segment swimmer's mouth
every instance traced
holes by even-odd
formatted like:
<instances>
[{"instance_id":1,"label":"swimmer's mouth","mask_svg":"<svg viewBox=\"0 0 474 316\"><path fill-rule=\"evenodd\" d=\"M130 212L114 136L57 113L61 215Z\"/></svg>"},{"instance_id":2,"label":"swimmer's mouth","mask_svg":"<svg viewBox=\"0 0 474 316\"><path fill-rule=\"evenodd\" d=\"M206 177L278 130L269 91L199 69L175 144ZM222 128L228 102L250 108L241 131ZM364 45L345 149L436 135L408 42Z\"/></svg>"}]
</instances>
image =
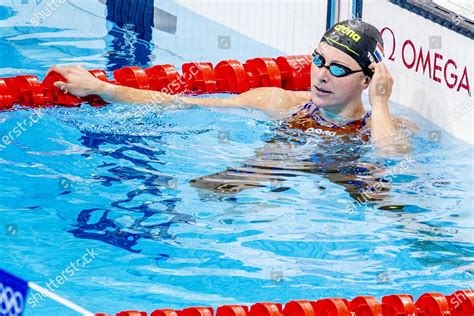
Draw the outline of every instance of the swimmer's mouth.
<instances>
[{"instance_id":1,"label":"swimmer's mouth","mask_svg":"<svg viewBox=\"0 0 474 316\"><path fill-rule=\"evenodd\" d=\"M315 86L314 87L315 89L320 92L325 93L333 93L330 91L319 88Z\"/></svg>"}]
</instances>

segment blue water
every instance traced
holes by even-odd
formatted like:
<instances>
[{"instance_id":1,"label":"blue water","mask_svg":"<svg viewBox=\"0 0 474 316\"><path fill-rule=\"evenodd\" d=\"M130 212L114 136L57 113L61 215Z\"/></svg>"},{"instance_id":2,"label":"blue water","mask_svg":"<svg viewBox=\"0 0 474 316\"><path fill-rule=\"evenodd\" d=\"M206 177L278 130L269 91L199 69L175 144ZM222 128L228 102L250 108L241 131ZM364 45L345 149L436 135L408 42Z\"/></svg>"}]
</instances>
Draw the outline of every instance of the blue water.
<instances>
[{"instance_id":1,"label":"blue water","mask_svg":"<svg viewBox=\"0 0 474 316\"><path fill-rule=\"evenodd\" d=\"M260 301L286 302L290 300L363 295L381 296L401 292L416 295L429 291L450 293L463 288L472 288L474 243L473 236L473 147L460 142L407 109L395 104L391 107L395 114L417 122L423 132L414 137L414 151L407 156L395 158L376 157L371 147L354 139L325 141L319 137L303 134L291 136L275 129L279 125L258 110L188 107L153 108L127 104L112 104L106 107L50 108L39 111L23 108L0 113L0 137L9 134L13 142L0 148L0 267L38 284L52 287L55 292L92 311L113 312L128 309L182 308L195 305L251 304ZM0 6L0 49L9 58L0 58L0 78L29 72L42 78L50 65L60 62L81 63L90 68L113 69L133 60L133 53L111 63L103 51L113 52L111 35L90 27L85 33L79 17L85 13L67 3L61 9L79 15L63 28L46 25L34 28L27 25L26 5ZM181 63L188 60L199 60L202 53L175 50L188 38L178 33L174 43L162 33L163 44L148 47L154 63ZM355 203L360 187L389 174L390 191L378 193L370 203ZM53 301L38 299L34 306L29 304L26 315L48 314L74 315ZM227 170L227 174L217 176L227 192L203 189L207 183L190 181ZM212 61L225 58L227 52L209 48ZM255 56L263 56L268 49L255 42ZM232 192L236 183L252 186L239 192ZM68 278L60 285L49 281L62 275ZM125 31L115 26L118 35ZM85 265L81 258L91 258Z\"/></svg>"}]
</instances>

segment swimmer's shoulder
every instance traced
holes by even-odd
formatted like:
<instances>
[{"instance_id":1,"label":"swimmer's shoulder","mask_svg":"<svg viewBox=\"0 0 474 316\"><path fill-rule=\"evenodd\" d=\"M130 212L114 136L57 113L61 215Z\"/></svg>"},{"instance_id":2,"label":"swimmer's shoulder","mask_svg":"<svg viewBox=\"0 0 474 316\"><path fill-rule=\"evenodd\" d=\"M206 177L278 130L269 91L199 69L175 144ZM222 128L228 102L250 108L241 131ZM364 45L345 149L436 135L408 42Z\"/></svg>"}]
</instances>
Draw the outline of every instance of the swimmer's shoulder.
<instances>
[{"instance_id":1,"label":"swimmer's shoulder","mask_svg":"<svg viewBox=\"0 0 474 316\"><path fill-rule=\"evenodd\" d=\"M293 93L295 98L296 98L298 104L302 104L303 105L307 103L311 98L311 92L309 91L288 91L292 93Z\"/></svg>"},{"instance_id":2,"label":"swimmer's shoulder","mask_svg":"<svg viewBox=\"0 0 474 316\"><path fill-rule=\"evenodd\" d=\"M284 90L288 96L287 104L280 107L280 111L279 116L280 119L289 117L293 114L301 110L307 103L311 98L311 91L294 91Z\"/></svg>"}]
</instances>

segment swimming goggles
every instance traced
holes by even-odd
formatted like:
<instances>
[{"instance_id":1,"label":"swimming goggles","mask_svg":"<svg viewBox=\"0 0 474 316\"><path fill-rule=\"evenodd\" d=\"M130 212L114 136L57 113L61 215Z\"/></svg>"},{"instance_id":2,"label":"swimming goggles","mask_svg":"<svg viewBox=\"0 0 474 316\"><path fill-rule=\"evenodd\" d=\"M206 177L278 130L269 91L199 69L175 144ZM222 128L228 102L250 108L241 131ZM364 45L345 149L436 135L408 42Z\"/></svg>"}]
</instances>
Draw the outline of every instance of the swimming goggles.
<instances>
[{"instance_id":1,"label":"swimming goggles","mask_svg":"<svg viewBox=\"0 0 474 316\"><path fill-rule=\"evenodd\" d=\"M358 70L352 70L349 68L345 66L336 63L332 63L327 66L325 64L326 62L323 56L318 53L319 52L314 51L312 54L313 59L313 63L319 68L320 68L324 67L328 69L331 74L336 77L344 77L349 75L355 73L363 71L362 69Z\"/></svg>"}]
</instances>

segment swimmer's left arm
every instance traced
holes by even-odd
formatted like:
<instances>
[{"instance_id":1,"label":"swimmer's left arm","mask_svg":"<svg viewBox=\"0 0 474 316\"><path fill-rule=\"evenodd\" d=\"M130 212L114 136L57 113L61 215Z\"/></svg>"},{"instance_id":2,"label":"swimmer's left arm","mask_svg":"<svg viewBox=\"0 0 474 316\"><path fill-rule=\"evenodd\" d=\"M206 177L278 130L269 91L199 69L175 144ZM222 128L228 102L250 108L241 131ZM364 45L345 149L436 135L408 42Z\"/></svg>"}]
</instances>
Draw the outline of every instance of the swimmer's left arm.
<instances>
[{"instance_id":1,"label":"swimmer's left arm","mask_svg":"<svg viewBox=\"0 0 474 316\"><path fill-rule=\"evenodd\" d=\"M372 109L371 126L371 141L374 147L385 153L390 153L403 154L411 151L412 148L411 139L412 138L403 133L403 127L408 124L402 124L402 121L393 117L390 113L388 104L394 82L385 64L380 63L370 65L370 69L374 70L374 74L369 89L369 97Z\"/></svg>"}]
</instances>

